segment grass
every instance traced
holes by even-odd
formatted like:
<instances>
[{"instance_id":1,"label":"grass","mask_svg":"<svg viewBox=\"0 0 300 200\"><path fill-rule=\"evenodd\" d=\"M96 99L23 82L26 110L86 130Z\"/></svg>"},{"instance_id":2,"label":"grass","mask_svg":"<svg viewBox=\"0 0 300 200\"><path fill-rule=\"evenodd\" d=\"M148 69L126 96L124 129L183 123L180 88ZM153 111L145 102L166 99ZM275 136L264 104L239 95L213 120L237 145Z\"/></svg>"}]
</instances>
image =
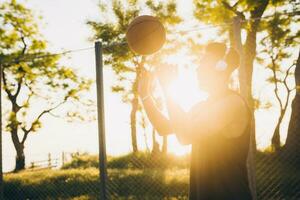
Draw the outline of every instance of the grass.
<instances>
[{"instance_id":1,"label":"grass","mask_svg":"<svg viewBox=\"0 0 300 200\"><path fill-rule=\"evenodd\" d=\"M4 187L4 194L7 199L25 199L25 197L29 199L54 199L52 198L58 199L59 198L66 199L70 197L74 197L83 195L87 194L93 196L96 191L93 191L90 186L99 184L98 177L98 173L97 169L93 168L89 170L70 169L72 170L50 170L30 171L26 171L15 174L10 174L4 177L5 184Z\"/></svg>"},{"instance_id":2,"label":"grass","mask_svg":"<svg viewBox=\"0 0 300 200\"><path fill-rule=\"evenodd\" d=\"M135 155L129 154L129 155L108 159L108 178L109 176L108 188L111 195L111 199L143 199L148 200L163 199L167 200L180 199L187 199L189 178L189 174L187 158L176 158L171 155L160 157L153 157L149 154L141 154ZM43 199L89 200L96 199L100 186L99 178L98 163L95 156L83 155L77 155L71 162L66 164L63 169L57 170L24 171L16 174L7 174L4 178L4 192L6 199L15 199L17 200L28 199L45 200ZM258 153L256 170L257 186L259 199L299 199L300 183L300 174L299 170L296 166L290 165L282 158L269 154Z\"/></svg>"},{"instance_id":3,"label":"grass","mask_svg":"<svg viewBox=\"0 0 300 200\"><path fill-rule=\"evenodd\" d=\"M29 171L25 171L15 174L9 174L4 177L5 185L4 192L6 199L21 199L25 198L32 199L82 199L95 199L98 194L99 186L99 182L98 169L94 168L88 168L84 169L51 170ZM115 192L112 197L119 199L123 198L142 199L139 197L155 198L155 193L158 200L166 196L174 196L178 197L187 194L188 184L188 169L168 170L162 170L150 169L146 170L130 169L108 169L109 179L108 190Z\"/></svg>"}]
</instances>

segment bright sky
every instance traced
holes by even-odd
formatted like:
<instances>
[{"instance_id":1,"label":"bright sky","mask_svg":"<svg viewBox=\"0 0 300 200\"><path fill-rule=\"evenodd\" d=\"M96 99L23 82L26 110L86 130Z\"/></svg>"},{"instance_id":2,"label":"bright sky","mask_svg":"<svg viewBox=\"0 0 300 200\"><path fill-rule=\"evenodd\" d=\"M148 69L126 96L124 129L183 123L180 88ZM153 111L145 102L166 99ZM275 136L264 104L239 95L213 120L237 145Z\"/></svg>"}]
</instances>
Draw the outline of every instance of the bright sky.
<instances>
[{"instance_id":1,"label":"bright sky","mask_svg":"<svg viewBox=\"0 0 300 200\"><path fill-rule=\"evenodd\" d=\"M40 31L49 42L49 49L54 52L59 52L64 50L84 48L95 45L87 40L93 34L86 24L87 19L99 19L99 10L97 4L100 2L96 0L53 0L49 1L43 0L20 0L34 11L36 15L40 15L44 18L40 22ZM97 123L68 123L61 119L48 116L43 119L43 128L35 134L29 136L26 144L25 151L27 162L39 160L45 160L49 151L55 157L60 156L63 151L67 152L82 151L97 153L98 149ZM105 89L105 109L107 144L107 151L109 155L117 155L126 153L131 151L131 147L129 119L130 108L126 105L122 103L120 95L111 93L110 88L114 79L114 75L110 70L106 69L104 73ZM93 49L89 51L80 52L69 55L67 59L62 60L62 64L68 64L78 70L80 74L89 77L94 78L95 74L94 53ZM3 139L4 171L12 170L14 166L15 151L9 134L5 132ZM145 149L144 134L138 134L139 146ZM152 130L148 129L148 138L151 138L150 134ZM95 98L95 87L91 94ZM174 143L174 137L169 142ZM149 141L149 146L151 149L151 141ZM144 133L140 129L138 133ZM187 12L184 8L182 12Z\"/></svg>"},{"instance_id":2,"label":"bright sky","mask_svg":"<svg viewBox=\"0 0 300 200\"><path fill-rule=\"evenodd\" d=\"M84 48L94 45L87 39L93 34L85 23L88 19L99 19L99 10L97 6L100 0L21 0L30 8L34 10L37 15L44 16L40 28L40 29L45 38L50 42L49 49L55 52L64 50ZM62 151L68 152L83 151L94 153L98 153L98 146L97 125L96 121L91 123L68 123L63 120L49 116L44 118L43 128L35 134L29 136L26 144L25 153L27 156L27 162L45 159L48 152L52 153L53 157L59 157ZM126 153L131 151L131 146L129 120L130 107L121 102L121 96L111 93L110 88L115 78L111 70L105 69L104 73L105 89L105 105L107 145L107 151L109 155L117 155ZM79 74L93 78L95 77L94 50L87 51L71 54L68 59L63 59L62 63L67 64L77 69ZM277 111L273 110L267 112L259 110L257 113L257 130L258 138L265 137L263 141L267 141L270 136L274 122ZM4 171L11 170L14 166L14 158L15 154L11 139L9 134L4 134L3 143L4 167ZM188 18L192 16L191 5L191 1L180 0L179 3L180 14ZM169 138L170 150L178 154L185 152L190 148L179 145L174 136ZM138 139L140 148L145 148L145 140L143 131L139 129ZM256 73L259 74L254 80L255 84L260 84L266 79L267 73ZM149 128L146 135L149 139L148 145L151 149L151 128ZM95 99L95 87L91 94ZM259 146L264 147L268 144L264 142Z\"/></svg>"}]
</instances>

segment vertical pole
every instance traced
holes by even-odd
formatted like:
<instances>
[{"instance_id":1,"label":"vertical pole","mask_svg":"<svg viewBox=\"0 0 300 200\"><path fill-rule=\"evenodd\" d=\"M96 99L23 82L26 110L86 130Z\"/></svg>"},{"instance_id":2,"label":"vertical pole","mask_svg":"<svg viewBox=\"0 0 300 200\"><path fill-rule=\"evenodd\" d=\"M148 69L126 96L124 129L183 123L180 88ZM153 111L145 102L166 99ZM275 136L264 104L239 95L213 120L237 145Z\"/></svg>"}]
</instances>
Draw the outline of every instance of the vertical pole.
<instances>
[{"instance_id":1,"label":"vertical pole","mask_svg":"<svg viewBox=\"0 0 300 200\"><path fill-rule=\"evenodd\" d=\"M101 42L97 41L95 44L95 48L96 70L96 77L97 95L97 99L98 121L98 128L99 150L99 162L100 184L101 188L100 193L100 200L106 200L108 199L107 190L107 165L106 152L105 133L105 129L104 108L104 102L103 81L103 69L102 50L102 46Z\"/></svg>"},{"instance_id":2,"label":"vertical pole","mask_svg":"<svg viewBox=\"0 0 300 200\"><path fill-rule=\"evenodd\" d=\"M1 94L2 88L2 66L0 63L0 199L4 199L3 192L3 175L2 158L2 92Z\"/></svg>"}]
</instances>

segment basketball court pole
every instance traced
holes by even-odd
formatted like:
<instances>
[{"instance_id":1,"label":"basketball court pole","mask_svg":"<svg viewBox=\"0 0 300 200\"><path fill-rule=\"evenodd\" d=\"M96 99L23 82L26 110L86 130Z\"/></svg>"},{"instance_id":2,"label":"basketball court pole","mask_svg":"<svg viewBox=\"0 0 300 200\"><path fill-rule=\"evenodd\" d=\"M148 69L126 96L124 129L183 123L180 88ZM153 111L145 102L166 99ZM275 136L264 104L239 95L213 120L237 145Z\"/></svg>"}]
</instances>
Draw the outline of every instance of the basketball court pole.
<instances>
[{"instance_id":1,"label":"basketball court pole","mask_svg":"<svg viewBox=\"0 0 300 200\"><path fill-rule=\"evenodd\" d=\"M105 129L104 108L104 102L103 81L103 67L102 50L102 46L101 42L97 41L95 44L95 50L96 72L96 78L97 98L98 124L98 128L99 150L99 165L100 187L100 200L106 200L108 199L107 188L107 163L106 152L105 133Z\"/></svg>"}]
</instances>

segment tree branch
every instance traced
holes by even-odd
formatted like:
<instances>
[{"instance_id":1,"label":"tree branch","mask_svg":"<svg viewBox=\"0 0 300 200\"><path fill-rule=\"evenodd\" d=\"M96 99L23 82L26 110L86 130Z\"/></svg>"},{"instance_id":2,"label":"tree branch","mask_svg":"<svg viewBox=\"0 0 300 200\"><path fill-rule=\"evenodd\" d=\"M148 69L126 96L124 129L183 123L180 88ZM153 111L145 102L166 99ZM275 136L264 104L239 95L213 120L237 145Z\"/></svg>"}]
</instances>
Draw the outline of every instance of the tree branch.
<instances>
[{"instance_id":1,"label":"tree branch","mask_svg":"<svg viewBox=\"0 0 300 200\"><path fill-rule=\"evenodd\" d=\"M34 94L34 92L32 88L26 83L26 81L23 83L26 85L30 92L28 95L28 96L24 104L20 106L20 109L23 108L28 104L29 104L30 99L31 99Z\"/></svg>"},{"instance_id":2,"label":"tree branch","mask_svg":"<svg viewBox=\"0 0 300 200\"><path fill-rule=\"evenodd\" d=\"M275 61L273 57L271 56L272 63L272 67L271 69L273 74L274 80L275 88L274 90L277 101L279 102L281 112L283 109L283 104L281 98L279 96L278 87L278 83L276 71L275 66Z\"/></svg>"},{"instance_id":3,"label":"tree branch","mask_svg":"<svg viewBox=\"0 0 300 200\"><path fill-rule=\"evenodd\" d=\"M13 101L13 95L12 95L10 90L8 88L6 76L4 70L4 69L3 67L1 74L2 72L2 78L5 92L6 92L10 101Z\"/></svg>"},{"instance_id":4,"label":"tree branch","mask_svg":"<svg viewBox=\"0 0 300 200\"><path fill-rule=\"evenodd\" d=\"M19 94L22 87L23 80L25 76L25 74L23 74L23 76L19 79L16 92L15 93L13 96L13 98L17 99L17 97Z\"/></svg>"},{"instance_id":5,"label":"tree branch","mask_svg":"<svg viewBox=\"0 0 300 200\"><path fill-rule=\"evenodd\" d=\"M28 135L32 130L33 132L34 126L34 122L36 122L40 120L42 116L48 113L52 113L50 112L53 111L55 109L56 109L62 105L68 100L66 98L65 100L61 102L55 106L49 109L42 111L33 122L31 125L32 126L28 129L27 130L24 126L22 129L24 133L24 135L21 142L23 145L26 140Z\"/></svg>"},{"instance_id":6,"label":"tree branch","mask_svg":"<svg viewBox=\"0 0 300 200\"><path fill-rule=\"evenodd\" d=\"M222 3L227 10L231 11L237 15L239 18L240 16L240 19L244 20L245 18L244 14L243 13L236 10L236 6L238 5L239 1L238 1L232 6L230 6L230 5L227 1L223 0Z\"/></svg>"},{"instance_id":7,"label":"tree branch","mask_svg":"<svg viewBox=\"0 0 300 200\"><path fill-rule=\"evenodd\" d=\"M60 116L53 113L54 112L49 112L50 115L57 118L60 118Z\"/></svg>"},{"instance_id":8,"label":"tree branch","mask_svg":"<svg viewBox=\"0 0 300 200\"><path fill-rule=\"evenodd\" d=\"M31 131L27 131L24 127L22 129L24 133L24 135L22 139L21 144L25 145L24 144L25 140L26 142L27 137L30 132Z\"/></svg>"},{"instance_id":9,"label":"tree branch","mask_svg":"<svg viewBox=\"0 0 300 200\"><path fill-rule=\"evenodd\" d=\"M22 32L19 34L23 35L21 37L22 44L23 42L23 47L20 54L16 59L15 57L15 61L9 64L18 64L21 60L22 62L22 57L24 56L27 49L27 45L25 41L25 37L24 37Z\"/></svg>"},{"instance_id":10,"label":"tree branch","mask_svg":"<svg viewBox=\"0 0 300 200\"><path fill-rule=\"evenodd\" d=\"M24 55L27 48L27 45L25 41L25 37L23 36L22 35L21 40L24 46L23 47L21 55Z\"/></svg>"},{"instance_id":11,"label":"tree branch","mask_svg":"<svg viewBox=\"0 0 300 200\"><path fill-rule=\"evenodd\" d=\"M294 68L295 64L294 62L287 70L284 78L283 83L287 91L289 92L293 89L290 89L287 83L287 79L292 68L293 66Z\"/></svg>"},{"instance_id":12,"label":"tree branch","mask_svg":"<svg viewBox=\"0 0 300 200\"><path fill-rule=\"evenodd\" d=\"M8 97L12 104L14 104L14 105L16 109L15 111L18 111L21 107L17 104L16 99L20 92L22 86L23 78L24 78L25 74L23 75L18 83L17 89L14 95L11 93L13 92L8 89L8 85L6 75L4 71L4 68L2 68L2 76L4 89Z\"/></svg>"},{"instance_id":13,"label":"tree branch","mask_svg":"<svg viewBox=\"0 0 300 200\"><path fill-rule=\"evenodd\" d=\"M281 111L281 121L283 117L284 117L287 110L287 106L288 106L290 101L291 93L292 90L288 87L287 82L287 78L290 72L290 71L295 64L292 64L288 69L284 78L284 81L283 82L285 87L287 91L286 101L284 107Z\"/></svg>"}]
</instances>

